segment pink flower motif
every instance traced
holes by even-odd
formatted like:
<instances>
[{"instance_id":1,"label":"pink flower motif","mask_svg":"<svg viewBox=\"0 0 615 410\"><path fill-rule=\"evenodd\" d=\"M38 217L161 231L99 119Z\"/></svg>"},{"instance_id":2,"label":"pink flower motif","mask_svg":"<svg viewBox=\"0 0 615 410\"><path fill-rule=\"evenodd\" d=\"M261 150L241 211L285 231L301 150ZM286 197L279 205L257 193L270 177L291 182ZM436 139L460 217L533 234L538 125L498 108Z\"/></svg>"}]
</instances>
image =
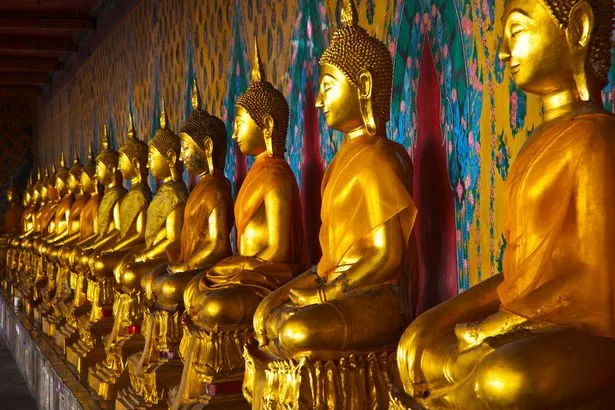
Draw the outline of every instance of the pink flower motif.
<instances>
[{"instance_id":1,"label":"pink flower motif","mask_svg":"<svg viewBox=\"0 0 615 410\"><path fill-rule=\"evenodd\" d=\"M456 187L456 191L458 198L458 199L460 202L463 194L463 186L461 185L461 181L458 181L458 183Z\"/></svg>"},{"instance_id":2,"label":"pink flower motif","mask_svg":"<svg viewBox=\"0 0 615 410\"><path fill-rule=\"evenodd\" d=\"M419 13L416 13L415 18L415 24L418 24L420 21L420 17Z\"/></svg>"},{"instance_id":3,"label":"pink flower motif","mask_svg":"<svg viewBox=\"0 0 615 410\"><path fill-rule=\"evenodd\" d=\"M311 20L308 19L307 26L307 35L310 40L312 37L312 25Z\"/></svg>"},{"instance_id":4,"label":"pink flower motif","mask_svg":"<svg viewBox=\"0 0 615 410\"><path fill-rule=\"evenodd\" d=\"M292 79L289 78L287 83L286 86L286 95L290 95L292 92L293 87L293 83Z\"/></svg>"},{"instance_id":5,"label":"pink flower motif","mask_svg":"<svg viewBox=\"0 0 615 410\"><path fill-rule=\"evenodd\" d=\"M475 147L476 152L479 156L480 154L480 145L477 141L475 145Z\"/></svg>"},{"instance_id":6,"label":"pink flower motif","mask_svg":"<svg viewBox=\"0 0 615 410\"><path fill-rule=\"evenodd\" d=\"M466 190L469 189L471 182L470 175L467 175L464 182L465 188Z\"/></svg>"},{"instance_id":7,"label":"pink flower motif","mask_svg":"<svg viewBox=\"0 0 615 410\"><path fill-rule=\"evenodd\" d=\"M453 89L451 94L451 98L453 102L456 102L457 100L457 93L456 89Z\"/></svg>"},{"instance_id":8,"label":"pink flower motif","mask_svg":"<svg viewBox=\"0 0 615 410\"><path fill-rule=\"evenodd\" d=\"M413 58L409 57L407 59L406 65L407 63L407 68L410 69L412 68L412 59Z\"/></svg>"},{"instance_id":9,"label":"pink flower motif","mask_svg":"<svg viewBox=\"0 0 615 410\"><path fill-rule=\"evenodd\" d=\"M473 204L474 206L474 197L472 193L470 192L468 196L468 200L472 206Z\"/></svg>"},{"instance_id":10,"label":"pink flower motif","mask_svg":"<svg viewBox=\"0 0 615 410\"><path fill-rule=\"evenodd\" d=\"M463 266L464 270L467 270L468 268L468 260L464 258L463 262Z\"/></svg>"},{"instance_id":11,"label":"pink flower motif","mask_svg":"<svg viewBox=\"0 0 615 410\"><path fill-rule=\"evenodd\" d=\"M470 131L469 135L468 133L468 143L469 147L473 147L474 145L474 138L473 131Z\"/></svg>"},{"instance_id":12,"label":"pink flower motif","mask_svg":"<svg viewBox=\"0 0 615 410\"><path fill-rule=\"evenodd\" d=\"M405 101L402 100L400 104L400 113L404 113L406 108Z\"/></svg>"},{"instance_id":13,"label":"pink flower motif","mask_svg":"<svg viewBox=\"0 0 615 410\"><path fill-rule=\"evenodd\" d=\"M510 99L510 106L511 104L510 113L510 118L511 126L514 130L517 120L518 98L517 92L513 92Z\"/></svg>"},{"instance_id":14,"label":"pink flower motif","mask_svg":"<svg viewBox=\"0 0 615 410\"><path fill-rule=\"evenodd\" d=\"M389 52L393 55L395 54L395 46L394 42L389 42L387 47Z\"/></svg>"},{"instance_id":15,"label":"pink flower motif","mask_svg":"<svg viewBox=\"0 0 615 410\"><path fill-rule=\"evenodd\" d=\"M467 36L470 36L472 33L472 22L469 18L467 14L462 17L462 19L461 24L463 33Z\"/></svg>"},{"instance_id":16,"label":"pink flower motif","mask_svg":"<svg viewBox=\"0 0 615 410\"><path fill-rule=\"evenodd\" d=\"M456 239L457 243L461 243L462 237L462 235L461 230L456 230Z\"/></svg>"},{"instance_id":17,"label":"pink flower motif","mask_svg":"<svg viewBox=\"0 0 615 410\"><path fill-rule=\"evenodd\" d=\"M432 9L431 11L433 17L434 15L434 18L437 14L437 8L435 4L433 6L432 4Z\"/></svg>"},{"instance_id":18,"label":"pink flower motif","mask_svg":"<svg viewBox=\"0 0 615 410\"><path fill-rule=\"evenodd\" d=\"M448 56L448 46L445 44L442 49L442 53L444 58L446 59Z\"/></svg>"}]
</instances>

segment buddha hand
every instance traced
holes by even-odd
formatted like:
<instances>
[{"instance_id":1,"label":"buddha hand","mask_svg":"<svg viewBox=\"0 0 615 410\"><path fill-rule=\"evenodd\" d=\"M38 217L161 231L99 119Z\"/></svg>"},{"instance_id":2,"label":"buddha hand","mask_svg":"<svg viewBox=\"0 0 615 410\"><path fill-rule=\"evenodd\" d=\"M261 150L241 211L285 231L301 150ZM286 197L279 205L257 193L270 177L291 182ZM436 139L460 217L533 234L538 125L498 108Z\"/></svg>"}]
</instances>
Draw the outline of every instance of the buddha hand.
<instances>
[{"instance_id":1,"label":"buddha hand","mask_svg":"<svg viewBox=\"0 0 615 410\"><path fill-rule=\"evenodd\" d=\"M297 306L301 307L309 305L318 304L323 302L320 297L319 290L318 288L294 288L290 290L289 296L291 301Z\"/></svg>"}]
</instances>

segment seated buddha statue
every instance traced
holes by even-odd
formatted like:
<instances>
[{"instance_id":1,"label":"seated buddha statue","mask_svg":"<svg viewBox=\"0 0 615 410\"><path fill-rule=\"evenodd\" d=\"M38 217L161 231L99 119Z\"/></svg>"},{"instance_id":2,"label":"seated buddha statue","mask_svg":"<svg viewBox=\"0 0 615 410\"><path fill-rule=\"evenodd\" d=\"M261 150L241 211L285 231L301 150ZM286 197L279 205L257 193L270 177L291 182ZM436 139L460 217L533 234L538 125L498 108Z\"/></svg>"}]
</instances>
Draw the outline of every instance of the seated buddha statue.
<instances>
[{"instance_id":1,"label":"seated buddha statue","mask_svg":"<svg viewBox=\"0 0 615 410\"><path fill-rule=\"evenodd\" d=\"M182 372L182 363L177 353L182 335L183 292L187 284L198 274L231 254L230 232L233 220L231 185L223 173L226 157L227 138L226 127L223 121L205 111L201 106L200 95L195 81L193 89L192 102L193 111L180 129L181 146L180 159L189 173L200 179L190 194L186 204L180 242L167 249L168 263L161 264L142 277L141 284L143 293L145 322L155 329L146 340L143 350L130 358L128 367L133 391L132 400L136 396L149 404L161 404L168 396L168 387L176 383ZM134 387L140 384L147 387L140 391ZM138 366L131 366L134 361Z\"/></svg>"},{"instance_id":2,"label":"seated buddha statue","mask_svg":"<svg viewBox=\"0 0 615 410\"><path fill-rule=\"evenodd\" d=\"M188 196L186 187L181 177L183 166L180 160L180 138L167 127L167 118L163 102L159 128L149 143L148 152L148 168L153 176L163 183L159 187L147 210L145 230L145 243L135 252L128 255L113 269L122 306L116 310L115 321L111 339L107 340L107 344L120 344L112 349L117 355L121 350L121 346L126 344L135 335L140 332L141 326L138 324L142 316L142 305L141 278L161 263L168 261L167 250L175 246L180 240L185 206ZM112 354L115 367L123 367L122 358ZM143 328L148 330L149 324L146 319ZM143 350L143 344L137 347L138 351Z\"/></svg>"},{"instance_id":3,"label":"seated buddha statue","mask_svg":"<svg viewBox=\"0 0 615 410\"><path fill-rule=\"evenodd\" d=\"M68 188L69 171L66 166L64 153L62 151L60 162L60 166L56 173L53 183L60 199L60 201L54 212L52 219L47 228L47 233L42 242L38 250L40 257L40 266L39 271L41 286L41 305L37 306L34 311L34 317L36 324L40 321L43 314L48 313L51 308L50 304L55 294L56 286L55 282L57 270L56 264L49 260L50 240L68 229L68 215L75 200L74 194Z\"/></svg>"},{"instance_id":4,"label":"seated buddha statue","mask_svg":"<svg viewBox=\"0 0 615 410\"><path fill-rule=\"evenodd\" d=\"M9 291L11 280L12 280L11 271L13 255L15 247L15 240L19 234L23 232L23 218L27 203L25 199L21 202L19 196L19 192L12 182L6 192L6 199L8 203L8 208L2 217L0 228L0 272L2 272L2 288L5 292Z\"/></svg>"},{"instance_id":5,"label":"seated buddha statue","mask_svg":"<svg viewBox=\"0 0 615 410\"><path fill-rule=\"evenodd\" d=\"M78 231L53 244L57 249L61 246L61 250L57 251L57 262L62 272L57 274L63 278L56 278L58 285L60 280L64 282L64 290L60 296L62 300L54 302L61 313L61 327L55 334L56 344L64 350L66 346L66 340L72 337L76 330L75 309L83 305L85 301L84 284L83 278L75 270L75 255L79 246L87 242L98 233L98 211L102 198L102 193L97 179L95 162L91 142L88 149L88 162L81 170L79 183L83 194L88 198L80 212ZM56 297L58 292L56 289Z\"/></svg>"},{"instance_id":6,"label":"seated buddha statue","mask_svg":"<svg viewBox=\"0 0 615 410\"><path fill-rule=\"evenodd\" d=\"M288 105L283 95L268 82L259 54L258 45L255 40L251 83L245 93L237 99L233 137L242 153L255 158L236 198L234 213L237 233L238 255L226 258L205 271L203 275L188 285L184 292L184 302L187 314L187 324L180 349L184 362L182 381L172 396L173 408L191 402L212 403L221 400L227 403L234 401L243 402L240 391L244 371L243 344L252 333L252 318L257 306L262 299L295 276L303 266L303 235L300 199L296 179L284 156L289 116ZM220 383L225 384L229 393L212 397L211 391Z\"/></svg>"},{"instance_id":7,"label":"seated buddha statue","mask_svg":"<svg viewBox=\"0 0 615 410\"><path fill-rule=\"evenodd\" d=\"M311 403L315 407L368 409L367 403L388 404L386 359L393 350L409 319L410 311L408 295L410 236L417 211L409 193L412 175L410 159L403 147L387 138L385 130L389 117L392 76L392 60L386 46L358 25L357 11L352 0L342 2L341 26L320 58L320 88L315 105L322 110L328 127L344 132L343 143L323 176L320 240L322 255L318 265L277 289L261 302L254 316L254 326L259 346L249 345L247 359L250 364L244 383L246 398L263 401L252 406L279 404L295 409L301 403ZM305 383L318 383L313 389L300 387ZM344 379L339 386L330 377Z\"/></svg>"},{"instance_id":8,"label":"seated buddha statue","mask_svg":"<svg viewBox=\"0 0 615 410\"><path fill-rule=\"evenodd\" d=\"M613 408L615 401L613 388L615 355L615 257L612 251L615 244L615 116L603 111L600 90L607 82L614 14L613 2L598 0L509 0L503 14L504 34L500 57L511 69L513 79L521 90L540 96L544 109L544 121L528 138L513 163L507 180L505 236L508 244L504 254L503 272L488 279L418 317L403 334L397 353L400 380L408 397L399 401L413 408L442 409L544 409Z\"/></svg>"},{"instance_id":9,"label":"seated buddha statue","mask_svg":"<svg viewBox=\"0 0 615 410\"><path fill-rule=\"evenodd\" d=\"M98 283L106 283L111 279L116 286L113 270L125 257L129 257L144 245L147 208L151 200L151 192L147 183L148 144L137 138L134 128L132 115L130 113L127 142L119 150L118 165L123 177L130 182L130 190L121 201L119 209L119 237L102 247L95 250L89 260L89 267L92 278ZM128 352L133 353L128 346L120 342L128 327L133 322L124 318L126 311L126 300L130 300L130 295L122 293L114 287L113 291L102 286L103 295L113 300L111 312L103 305L102 312L103 317L108 317L112 312L112 329L103 339L104 356L97 360L95 366L90 366L88 373L88 383L105 400L115 399L116 384L123 370L123 361L127 356Z\"/></svg>"},{"instance_id":10,"label":"seated buddha statue","mask_svg":"<svg viewBox=\"0 0 615 410\"><path fill-rule=\"evenodd\" d=\"M90 269L89 261L95 251L103 248L108 244L113 243L119 237L120 217L120 203L127 192L122 183L121 174L118 167L119 153L109 147L109 140L106 126L104 126L102 143L103 149L96 158L96 174L98 182L106 187L98 208L96 234L80 242L76 247L72 257L75 271L83 287L87 288L86 300L81 300L81 306L73 304L73 308L78 339L67 348L67 360L77 368L81 377L86 379L89 365L104 356L104 350L101 343L97 343L105 333L110 332L113 321L110 315L115 285L115 279L111 276L94 276ZM105 309L109 313L106 320L102 321Z\"/></svg>"}]
</instances>

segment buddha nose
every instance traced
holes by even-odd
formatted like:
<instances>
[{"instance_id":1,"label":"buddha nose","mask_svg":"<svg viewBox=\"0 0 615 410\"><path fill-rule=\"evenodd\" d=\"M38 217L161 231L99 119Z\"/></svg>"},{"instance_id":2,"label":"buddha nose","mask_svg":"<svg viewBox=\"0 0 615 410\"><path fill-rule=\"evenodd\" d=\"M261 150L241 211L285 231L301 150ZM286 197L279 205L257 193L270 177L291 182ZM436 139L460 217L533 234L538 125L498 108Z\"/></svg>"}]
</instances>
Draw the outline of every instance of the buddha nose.
<instances>
[{"instance_id":1,"label":"buddha nose","mask_svg":"<svg viewBox=\"0 0 615 410\"><path fill-rule=\"evenodd\" d=\"M511 57L510 49L509 45L508 40L504 39L501 45L501 47L499 53L499 57L502 62L505 63L509 62Z\"/></svg>"}]
</instances>

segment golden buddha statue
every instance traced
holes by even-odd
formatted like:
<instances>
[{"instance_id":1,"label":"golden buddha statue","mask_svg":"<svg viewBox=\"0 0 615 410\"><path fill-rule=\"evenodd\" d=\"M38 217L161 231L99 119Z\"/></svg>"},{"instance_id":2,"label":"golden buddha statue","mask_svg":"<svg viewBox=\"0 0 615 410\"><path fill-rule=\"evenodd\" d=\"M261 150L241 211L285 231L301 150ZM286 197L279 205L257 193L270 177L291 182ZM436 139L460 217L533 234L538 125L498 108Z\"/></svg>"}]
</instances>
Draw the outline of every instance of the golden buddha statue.
<instances>
[{"instance_id":1,"label":"golden buddha statue","mask_svg":"<svg viewBox=\"0 0 615 410\"><path fill-rule=\"evenodd\" d=\"M145 323L150 327L144 332L152 337L146 338L143 351L130 357L128 369L131 382L130 397L132 403L136 400L148 405L162 404L168 397L168 387L174 385L182 375L182 363L177 353L182 335L183 292L187 284L198 274L231 254L230 233L233 219L231 185L223 173L226 156L227 137L225 124L218 118L206 112L201 106L200 96L195 80L193 88L192 112L180 130L181 147L180 159L189 173L200 178L190 194L186 203L180 241L174 246L167 248L168 262L159 265L141 278L143 295Z\"/></svg>"},{"instance_id":2,"label":"golden buddha statue","mask_svg":"<svg viewBox=\"0 0 615 410\"><path fill-rule=\"evenodd\" d=\"M123 177L130 182L130 190L121 201L119 209L120 221L119 225L120 233L117 239L94 252L89 261L91 275L98 281L105 281L109 278L115 281L113 270L125 257L129 257L138 249L142 248L145 242L145 229L147 209L151 199L151 193L147 182L148 145L136 137L131 113L130 116L127 142L119 150L118 165ZM126 318L128 306L126 302L131 300L130 295L119 292L116 288L112 291L103 287L103 294L113 299L112 311L110 313L107 307L103 307L102 312L103 317L108 317L112 312L113 326L110 333L104 337L104 355L88 372L88 383L105 400L114 399L117 392L117 382L124 368L123 363L128 355L137 351L142 345L137 338L130 339L135 347L131 349L130 343L124 343L127 327L132 324L131 318Z\"/></svg>"},{"instance_id":3,"label":"golden buddha statue","mask_svg":"<svg viewBox=\"0 0 615 410\"><path fill-rule=\"evenodd\" d=\"M64 351L67 339L72 337L76 330L76 323L75 310L85 304L84 282L83 277L75 271L75 255L79 246L88 242L93 237L98 234L98 211L102 198L102 193L97 178L93 149L90 142L88 149L88 163L81 169L79 182L82 194L87 200L80 211L78 231L71 233L63 239L55 242L56 249L63 248L57 252L57 261L60 266L58 275L63 278L56 278L58 286L62 280L64 288L60 296L62 300L55 302L54 309L58 309L61 315L61 327L56 331L54 336L57 345ZM77 197L73 206L82 198ZM56 289L56 297L58 292Z\"/></svg>"},{"instance_id":4,"label":"golden buddha statue","mask_svg":"<svg viewBox=\"0 0 615 410\"><path fill-rule=\"evenodd\" d=\"M163 183L158 189L147 210L145 230L145 244L133 254L126 257L114 268L115 277L119 291L123 294L119 299L122 306L118 307L113 330L107 344L117 343L121 345L112 349L117 354L120 347L142 329L137 323L142 316L141 295L140 279L160 264L168 261L167 251L174 248L180 240L184 214L184 210L188 195L187 189L181 178L183 165L180 160L180 138L167 127L166 111L163 102L159 129L149 143L148 168L157 181L162 179ZM113 367L124 367L123 357L111 356L107 351L107 358L114 360ZM144 329L152 330L145 315ZM139 350L143 349L142 343Z\"/></svg>"},{"instance_id":5,"label":"golden buddha statue","mask_svg":"<svg viewBox=\"0 0 615 410\"><path fill-rule=\"evenodd\" d=\"M116 241L120 233L120 203L127 192L123 185L119 165L119 153L109 147L109 139L106 124L103 128L102 150L96 158L96 174L98 182L105 186L105 191L100 202L97 219L98 228L96 234L77 245L72 257L76 274L83 287L87 288L86 298L79 309L80 314L75 319L76 331L78 331L78 339L66 348L67 361L76 367L82 379L87 378L89 366L104 357L104 351L101 341L102 336L110 331L113 324L111 313L115 285L115 281L112 275L97 276L94 272L90 272L90 260L95 252Z\"/></svg>"},{"instance_id":6,"label":"golden buddha statue","mask_svg":"<svg viewBox=\"0 0 615 410\"><path fill-rule=\"evenodd\" d=\"M12 279L11 272L13 253L15 248L14 241L18 235L22 232L23 226L23 216L27 203L25 199L23 205L19 198L19 192L12 182L6 192L6 199L8 203L8 208L2 217L0 228L0 270L2 273L2 287L5 292L9 291L9 286Z\"/></svg>"},{"instance_id":7,"label":"golden buddha statue","mask_svg":"<svg viewBox=\"0 0 615 410\"><path fill-rule=\"evenodd\" d=\"M303 266L303 236L300 200L296 179L284 157L289 116L289 109L284 96L267 81L255 40L252 73L252 82L244 94L238 98L233 137L243 154L255 157L255 161L239 191L234 208L239 254L222 260L188 285L183 294L187 317L180 352L184 360L184 368L180 385L174 390L170 401L172 408L194 403L211 404L222 401L228 408L245 407L246 403L241 396L241 385L244 371L243 344L252 333L252 318L257 306L263 298L295 276Z\"/></svg>"},{"instance_id":8,"label":"golden buddha statue","mask_svg":"<svg viewBox=\"0 0 615 410\"><path fill-rule=\"evenodd\" d=\"M39 273L41 285L41 298L40 305L34 308L34 319L36 323L40 322L43 315L47 313L51 310L51 301L55 295L56 283L57 265L49 260L50 242L52 238L68 229L68 224L67 217L75 200L74 194L68 188L69 171L66 165L64 152L61 153L60 166L55 175L53 183L60 199L59 203L55 210L52 221L48 226L47 233L43 239L38 250L40 256L39 265Z\"/></svg>"},{"instance_id":9,"label":"golden buddha statue","mask_svg":"<svg viewBox=\"0 0 615 410\"><path fill-rule=\"evenodd\" d=\"M320 240L323 255L317 266L284 285L263 300L254 314L254 326L259 345L249 344L246 351L247 368L243 392L254 407L297 408L341 408L362 409L372 407L381 408L388 404L388 356L394 349L410 316L409 275L410 237L416 213L409 191L412 172L410 160L404 148L386 137L385 127L389 119L392 76L392 60L386 46L359 26L357 12L353 0L342 1L341 26L320 59L320 88L315 105L323 111L328 126L345 134L342 145L326 171L322 183L322 202Z\"/></svg>"},{"instance_id":10,"label":"golden buddha statue","mask_svg":"<svg viewBox=\"0 0 615 410\"><path fill-rule=\"evenodd\" d=\"M437 409L519 409L612 408L615 404L613 382L615 375L615 307L613 293L615 222L615 116L602 111L600 90L606 83L609 66L614 10L612 0L509 0L503 14L504 32L500 58L510 66L514 81L523 90L541 97L544 108L544 121L528 138L512 165L507 181L505 234L508 245L505 251L503 272L419 316L404 333L397 352L398 367L403 388L410 397L396 401L398 407Z\"/></svg>"}]
</instances>

